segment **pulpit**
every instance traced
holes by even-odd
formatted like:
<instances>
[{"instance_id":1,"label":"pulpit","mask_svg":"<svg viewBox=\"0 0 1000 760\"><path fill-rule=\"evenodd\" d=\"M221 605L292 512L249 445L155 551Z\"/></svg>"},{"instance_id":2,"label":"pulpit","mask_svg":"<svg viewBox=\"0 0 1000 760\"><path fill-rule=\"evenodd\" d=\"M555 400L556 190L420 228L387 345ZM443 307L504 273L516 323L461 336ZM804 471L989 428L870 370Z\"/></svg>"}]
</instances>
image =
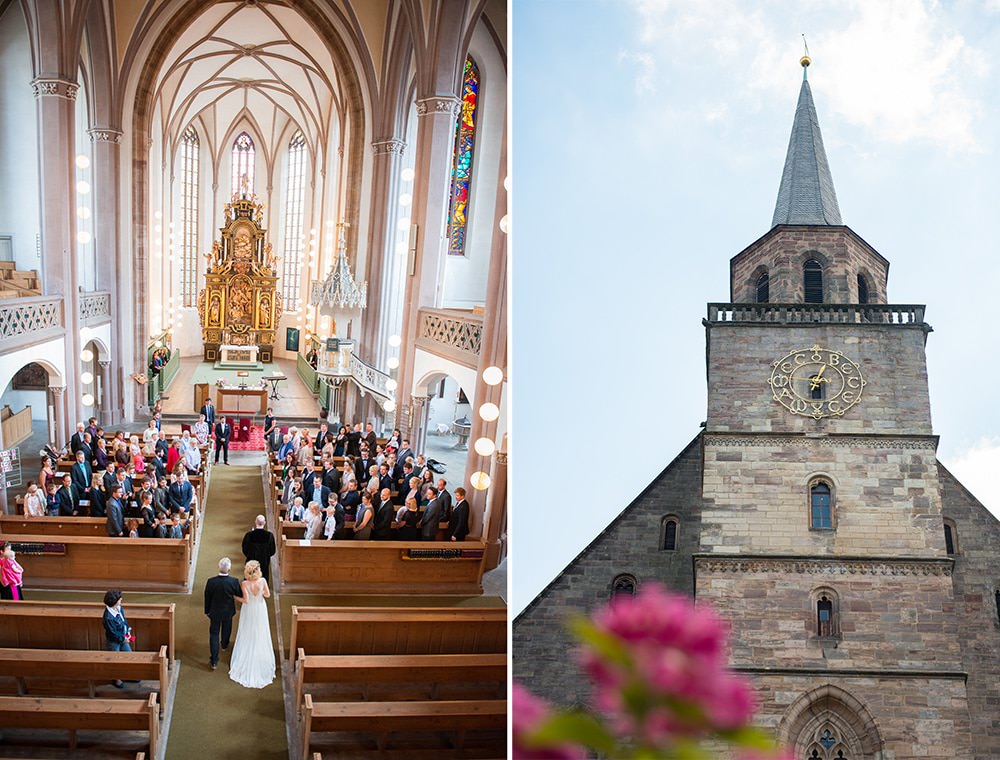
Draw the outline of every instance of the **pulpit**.
<instances>
[{"instance_id":1,"label":"pulpit","mask_svg":"<svg viewBox=\"0 0 1000 760\"><path fill-rule=\"evenodd\" d=\"M198 310L203 336L204 360L214 362L245 363L272 362L277 327L282 311L281 299L277 291L276 262L270 243L265 242L266 231L263 227L263 206L245 188L224 206L225 225L220 228L221 240L213 242L211 253L205 255L208 261L204 287L199 294Z\"/></svg>"}]
</instances>

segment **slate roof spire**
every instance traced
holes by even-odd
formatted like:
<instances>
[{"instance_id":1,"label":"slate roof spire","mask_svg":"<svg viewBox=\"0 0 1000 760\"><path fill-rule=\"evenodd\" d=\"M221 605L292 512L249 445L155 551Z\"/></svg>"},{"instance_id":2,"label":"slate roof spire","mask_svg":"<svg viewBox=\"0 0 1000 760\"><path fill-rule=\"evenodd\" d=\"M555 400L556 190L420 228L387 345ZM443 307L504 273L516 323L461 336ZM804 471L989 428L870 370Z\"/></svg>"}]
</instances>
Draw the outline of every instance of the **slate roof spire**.
<instances>
[{"instance_id":1,"label":"slate roof spire","mask_svg":"<svg viewBox=\"0 0 1000 760\"><path fill-rule=\"evenodd\" d=\"M804 55L800 62L803 67L803 78L771 228L780 224L797 225L841 225L842 221L832 178L825 151L809 84L807 78L807 68L811 62L809 55Z\"/></svg>"}]
</instances>

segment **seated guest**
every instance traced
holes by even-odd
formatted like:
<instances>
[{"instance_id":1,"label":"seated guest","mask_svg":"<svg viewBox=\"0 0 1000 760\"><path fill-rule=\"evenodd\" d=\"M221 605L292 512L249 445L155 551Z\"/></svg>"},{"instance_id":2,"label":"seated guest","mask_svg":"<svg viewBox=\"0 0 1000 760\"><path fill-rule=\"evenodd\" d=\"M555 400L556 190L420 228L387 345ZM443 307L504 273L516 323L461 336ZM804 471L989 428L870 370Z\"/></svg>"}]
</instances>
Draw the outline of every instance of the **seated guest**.
<instances>
[{"instance_id":1,"label":"seated guest","mask_svg":"<svg viewBox=\"0 0 1000 760\"><path fill-rule=\"evenodd\" d=\"M391 529L395 513L392 503L390 499L391 493L388 488L383 488L380 493L380 501L375 513L373 523L372 538L375 540L391 540Z\"/></svg>"},{"instance_id":2,"label":"seated guest","mask_svg":"<svg viewBox=\"0 0 1000 760\"><path fill-rule=\"evenodd\" d=\"M455 496L457 500L451 510L447 535L449 541L464 541L469 532L469 505L465 498L466 494L465 488L459 487L455 489Z\"/></svg>"},{"instance_id":3,"label":"seated guest","mask_svg":"<svg viewBox=\"0 0 1000 760\"><path fill-rule=\"evenodd\" d=\"M300 496L295 496L286 513L286 520L292 522L299 522L304 520L305 514L305 508L303 505L303 498Z\"/></svg>"},{"instance_id":4,"label":"seated guest","mask_svg":"<svg viewBox=\"0 0 1000 760\"><path fill-rule=\"evenodd\" d=\"M282 438L282 444L278 450L278 457L280 460L287 461L288 454L294 454L295 450L291 434L285 433Z\"/></svg>"},{"instance_id":5,"label":"seated guest","mask_svg":"<svg viewBox=\"0 0 1000 760\"><path fill-rule=\"evenodd\" d=\"M48 516L59 516L59 511L60 499L57 492L58 486L54 479L47 484L46 505L46 509Z\"/></svg>"},{"instance_id":6,"label":"seated guest","mask_svg":"<svg viewBox=\"0 0 1000 760\"><path fill-rule=\"evenodd\" d=\"M169 503L168 496L167 481L165 476L157 476L157 486L153 491L153 499L154 509L158 516L164 516L169 514Z\"/></svg>"},{"instance_id":7,"label":"seated guest","mask_svg":"<svg viewBox=\"0 0 1000 760\"><path fill-rule=\"evenodd\" d=\"M191 432L188 430L184 430L181 435L180 444L179 446L182 457L187 450L189 448L196 445L195 440L191 436Z\"/></svg>"},{"instance_id":8,"label":"seated guest","mask_svg":"<svg viewBox=\"0 0 1000 760\"><path fill-rule=\"evenodd\" d=\"M323 514L321 511L319 503L315 501L310 501L306 514L304 516L304 521L306 524L306 530L304 536L304 540L315 540L319 538L321 534L323 526Z\"/></svg>"},{"instance_id":9,"label":"seated guest","mask_svg":"<svg viewBox=\"0 0 1000 760\"><path fill-rule=\"evenodd\" d=\"M128 518L125 522L125 526L128 538L136 538L140 537L139 530L139 521L135 518Z\"/></svg>"},{"instance_id":10,"label":"seated guest","mask_svg":"<svg viewBox=\"0 0 1000 760\"><path fill-rule=\"evenodd\" d=\"M366 490L361 497L361 503L358 507L354 528L354 538L357 540L369 540L371 537L374 514L371 495Z\"/></svg>"},{"instance_id":11,"label":"seated guest","mask_svg":"<svg viewBox=\"0 0 1000 760\"><path fill-rule=\"evenodd\" d=\"M58 512L59 516L74 516L78 514L79 508L79 495L74 485L73 486L71 476L68 474L63 477L63 484L58 493L59 497L59 507Z\"/></svg>"},{"instance_id":12,"label":"seated guest","mask_svg":"<svg viewBox=\"0 0 1000 760\"><path fill-rule=\"evenodd\" d=\"M105 517L106 513L106 496L103 490L103 476L99 473L93 473L91 485L86 494L86 498L89 502L89 515L92 517Z\"/></svg>"},{"instance_id":13,"label":"seated guest","mask_svg":"<svg viewBox=\"0 0 1000 760\"><path fill-rule=\"evenodd\" d=\"M96 439L97 443L94 452L94 457L95 465L99 472L106 469L109 460L109 456L107 452L107 446L106 441L103 437Z\"/></svg>"},{"instance_id":14,"label":"seated guest","mask_svg":"<svg viewBox=\"0 0 1000 760\"><path fill-rule=\"evenodd\" d=\"M110 537L119 537L123 536L124 530L124 512L122 502L122 490L121 486L116 484L111 489L110 497L107 502L106 511L106 526L107 532Z\"/></svg>"},{"instance_id":15,"label":"seated guest","mask_svg":"<svg viewBox=\"0 0 1000 760\"><path fill-rule=\"evenodd\" d=\"M401 541L416 541L418 538L418 527L420 516L416 500L412 498L407 498L405 505L397 512L396 519L398 527L396 538Z\"/></svg>"},{"instance_id":16,"label":"seated guest","mask_svg":"<svg viewBox=\"0 0 1000 760\"><path fill-rule=\"evenodd\" d=\"M200 414L198 422L193 427L193 433L199 445L204 446L208 444L210 433L210 427L206 419L204 414Z\"/></svg>"},{"instance_id":17,"label":"seated guest","mask_svg":"<svg viewBox=\"0 0 1000 760\"><path fill-rule=\"evenodd\" d=\"M181 512L186 513L189 511L194 494L193 487L187 478L186 473L182 471L177 477L177 480L170 485L168 489L168 499L171 513Z\"/></svg>"},{"instance_id":18,"label":"seated guest","mask_svg":"<svg viewBox=\"0 0 1000 760\"><path fill-rule=\"evenodd\" d=\"M199 447L192 442L184 451L182 459L183 463L186 468L189 475L195 475L200 473L202 465L202 459Z\"/></svg>"},{"instance_id":19,"label":"seated guest","mask_svg":"<svg viewBox=\"0 0 1000 760\"><path fill-rule=\"evenodd\" d=\"M24 498L23 510L25 518L44 517L47 513L44 495L35 482L29 481L28 486L28 490Z\"/></svg>"}]
</instances>

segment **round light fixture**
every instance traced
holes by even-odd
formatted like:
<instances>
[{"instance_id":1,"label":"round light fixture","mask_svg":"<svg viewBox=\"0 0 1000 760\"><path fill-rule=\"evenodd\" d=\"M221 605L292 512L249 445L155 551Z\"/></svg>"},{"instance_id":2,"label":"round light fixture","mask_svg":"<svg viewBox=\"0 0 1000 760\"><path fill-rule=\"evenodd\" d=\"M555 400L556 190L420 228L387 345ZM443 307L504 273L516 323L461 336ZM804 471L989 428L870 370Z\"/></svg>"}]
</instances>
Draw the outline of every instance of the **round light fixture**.
<instances>
[{"instance_id":1,"label":"round light fixture","mask_svg":"<svg viewBox=\"0 0 1000 760\"><path fill-rule=\"evenodd\" d=\"M405 182L410 182L414 180L415 174L414 170L408 167L402 170L401 175L401 179Z\"/></svg>"},{"instance_id":2,"label":"round light fixture","mask_svg":"<svg viewBox=\"0 0 1000 760\"><path fill-rule=\"evenodd\" d=\"M392 399L388 399L390 400L385 401L383 405L383 409L387 412L391 412L395 411L396 407L396 402Z\"/></svg>"},{"instance_id":3,"label":"round light fixture","mask_svg":"<svg viewBox=\"0 0 1000 760\"><path fill-rule=\"evenodd\" d=\"M399 368L399 359L395 357L391 357L387 359L387 367L391 370Z\"/></svg>"},{"instance_id":4,"label":"round light fixture","mask_svg":"<svg viewBox=\"0 0 1000 760\"><path fill-rule=\"evenodd\" d=\"M386 381L386 389L390 392L395 391L398 385L397 381L391 378Z\"/></svg>"},{"instance_id":5,"label":"round light fixture","mask_svg":"<svg viewBox=\"0 0 1000 760\"><path fill-rule=\"evenodd\" d=\"M157 340L154 344L154 347L156 348L160 348L164 345L163 344L161 340Z\"/></svg>"},{"instance_id":6,"label":"round light fixture","mask_svg":"<svg viewBox=\"0 0 1000 760\"><path fill-rule=\"evenodd\" d=\"M397 221L397 226L400 231L405 231L409 230L410 225L410 221L411 221L409 217L402 217Z\"/></svg>"},{"instance_id":7,"label":"round light fixture","mask_svg":"<svg viewBox=\"0 0 1000 760\"><path fill-rule=\"evenodd\" d=\"M472 474L470 481L474 489L479 490L485 490L489 488L491 481L489 475L482 471L477 471Z\"/></svg>"},{"instance_id":8,"label":"round light fixture","mask_svg":"<svg viewBox=\"0 0 1000 760\"><path fill-rule=\"evenodd\" d=\"M94 356L93 352L89 349L84 349L80 355L81 361L85 362L89 362L93 360Z\"/></svg>"},{"instance_id":9,"label":"round light fixture","mask_svg":"<svg viewBox=\"0 0 1000 760\"><path fill-rule=\"evenodd\" d=\"M499 228L504 234L508 234L510 229L510 221L508 215L504 215L499 222Z\"/></svg>"},{"instance_id":10,"label":"round light fixture","mask_svg":"<svg viewBox=\"0 0 1000 760\"><path fill-rule=\"evenodd\" d=\"M503 185L504 189L509 192L510 190L510 180L509 176L508 176L504 178Z\"/></svg>"},{"instance_id":11,"label":"round light fixture","mask_svg":"<svg viewBox=\"0 0 1000 760\"><path fill-rule=\"evenodd\" d=\"M84 385L88 385L93 382L93 374L89 372L83 372L81 375L81 381Z\"/></svg>"},{"instance_id":12,"label":"round light fixture","mask_svg":"<svg viewBox=\"0 0 1000 760\"><path fill-rule=\"evenodd\" d=\"M91 162L88 156L81 154L76 156L75 162L77 167L81 169L85 169L90 167Z\"/></svg>"},{"instance_id":13,"label":"round light fixture","mask_svg":"<svg viewBox=\"0 0 1000 760\"><path fill-rule=\"evenodd\" d=\"M162 218L162 213L159 211L155 211L153 215L155 219L159 219L158 220Z\"/></svg>"},{"instance_id":14,"label":"round light fixture","mask_svg":"<svg viewBox=\"0 0 1000 760\"><path fill-rule=\"evenodd\" d=\"M482 419L487 422L492 422L498 419L500 411L497 405L490 402L486 402L479 407L479 414Z\"/></svg>"},{"instance_id":15,"label":"round light fixture","mask_svg":"<svg viewBox=\"0 0 1000 760\"><path fill-rule=\"evenodd\" d=\"M408 246L406 242L401 241L396 244L396 254L399 256L405 256L408 250Z\"/></svg>"},{"instance_id":16,"label":"round light fixture","mask_svg":"<svg viewBox=\"0 0 1000 760\"><path fill-rule=\"evenodd\" d=\"M496 449L494 441L492 439L485 437L481 437L475 441L474 448L477 453L481 456L490 456L494 453Z\"/></svg>"},{"instance_id":17,"label":"round light fixture","mask_svg":"<svg viewBox=\"0 0 1000 760\"><path fill-rule=\"evenodd\" d=\"M89 183L82 180L76 183L76 190L78 194L84 195L89 194L91 188Z\"/></svg>"},{"instance_id":18,"label":"round light fixture","mask_svg":"<svg viewBox=\"0 0 1000 760\"><path fill-rule=\"evenodd\" d=\"M495 386L503 381L503 372L498 366L490 366L483 370L482 376L485 383L490 386Z\"/></svg>"},{"instance_id":19,"label":"round light fixture","mask_svg":"<svg viewBox=\"0 0 1000 760\"><path fill-rule=\"evenodd\" d=\"M82 397L82 402L85 407L90 407L94 405L95 399L93 395L89 393L85 393Z\"/></svg>"},{"instance_id":20,"label":"round light fixture","mask_svg":"<svg viewBox=\"0 0 1000 760\"><path fill-rule=\"evenodd\" d=\"M401 336L393 334L388 339L388 345L391 347L399 347L401 344Z\"/></svg>"},{"instance_id":21,"label":"round light fixture","mask_svg":"<svg viewBox=\"0 0 1000 760\"><path fill-rule=\"evenodd\" d=\"M84 206L77 207L77 214L78 218L83 219L89 219L91 215L91 212L89 208Z\"/></svg>"},{"instance_id":22,"label":"round light fixture","mask_svg":"<svg viewBox=\"0 0 1000 760\"><path fill-rule=\"evenodd\" d=\"M90 243L92 239L90 232L85 230L83 230L78 232L77 236L78 244L85 245Z\"/></svg>"},{"instance_id":23,"label":"round light fixture","mask_svg":"<svg viewBox=\"0 0 1000 760\"><path fill-rule=\"evenodd\" d=\"M404 193L400 195L399 202L401 206L406 207L412 204L412 195L409 193Z\"/></svg>"}]
</instances>

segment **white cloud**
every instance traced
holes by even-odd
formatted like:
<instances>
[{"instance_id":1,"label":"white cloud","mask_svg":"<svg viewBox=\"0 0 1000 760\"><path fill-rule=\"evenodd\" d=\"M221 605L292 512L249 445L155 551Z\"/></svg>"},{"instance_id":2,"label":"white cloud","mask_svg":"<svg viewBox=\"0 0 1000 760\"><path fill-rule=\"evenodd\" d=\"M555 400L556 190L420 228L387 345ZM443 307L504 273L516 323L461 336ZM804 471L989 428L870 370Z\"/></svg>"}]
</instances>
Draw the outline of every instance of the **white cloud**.
<instances>
[{"instance_id":1,"label":"white cloud","mask_svg":"<svg viewBox=\"0 0 1000 760\"><path fill-rule=\"evenodd\" d=\"M731 98L788 97L796 62L802 53L801 32L806 31L814 64L810 71L821 119L835 116L869 131L876 139L891 143L927 142L962 151L978 151L975 124L983 108L976 96L975 84L989 67L989 56L971 46L960 32L952 27L948 9L931 0L854 0L838 4L773 0L748 5L734 0L631 0L638 18L638 41L654 58L650 65L660 70L679 69L694 77L706 77L706 95L727 91Z\"/></svg>"},{"instance_id":2,"label":"white cloud","mask_svg":"<svg viewBox=\"0 0 1000 760\"><path fill-rule=\"evenodd\" d=\"M650 54L622 50L619 54L619 62L630 62L636 65L635 86L636 94L640 96L647 95L652 95L656 93L655 80L656 70L654 57Z\"/></svg>"},{"instance_id":3,"label":"white cloud","mask_svg":"<svg viewBox=\"0 0 1000 760\"><path fill-rule=\"evenodd\" d=\"M968 449L957 455L955 459L944 463L965 487L975 495L994 516L1000 519L1000 502L997 498L995 485L997 472L1000 471L1000 436L983 437Z\"/></svg>"}]
</instances>

